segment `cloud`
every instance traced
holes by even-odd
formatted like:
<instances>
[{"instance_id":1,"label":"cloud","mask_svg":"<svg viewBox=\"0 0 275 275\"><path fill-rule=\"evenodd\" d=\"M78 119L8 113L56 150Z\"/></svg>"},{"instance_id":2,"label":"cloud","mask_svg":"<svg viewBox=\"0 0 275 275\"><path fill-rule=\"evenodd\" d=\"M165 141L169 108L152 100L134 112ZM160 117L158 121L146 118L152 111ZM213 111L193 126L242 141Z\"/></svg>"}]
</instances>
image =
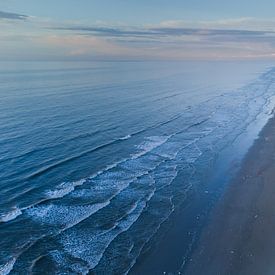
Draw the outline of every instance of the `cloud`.
<instances>
[{"instance_id":1,"label":"cloud","mask_svg":"<svg viewBox=\"0 0 275 275\"><path fill-rule=\"evenodd\" d=\"M120 26L116 27L96 26L71 26L55 27L55 31L67 34L89 37L96 37L104 39L106 42L111 41L114 43L130 47L142 47L146 50L152 47L160 49L177 47L178 48L186 48L190 46L202 48L202 50L211 48L215 49L224 47L226 49L229 45L238 44L242 47L244 43L253 45L266 44L273 46L275 46L275 31L269 30L255 30L222 28L188 27L181 27L171 23L169 24L161 24L157 26L131 27ZM236 22L243 22L242 19Z\"/></svg>"},{"instance_id":2,"label":"cloud","mask_svg":"<svg viewBox=\"0 0 275 275\"><path fill-rule=\"evenodd\" d=\"M133 37L138 38L145 38L145 37L149 38L157 35L161 35L161 33L157 31L152 30L143 28L129 27L119 27L113 28L109 27L93 26L68 26L66 27L56 27L53 29L63 31L70 32L87 35L102 37L117 38L129 38Z\"/></svg>"},{"instance_id":3,"label":"cloud","mask_svg":"<svg viewBox=\"0 0 275 275\"><path fill-rule=\"evenodd\" d=\"M112 38L127 38L128 40L131 38L146 38L151 39L173 37L175 38L185 36L217 37L228 37L232 39L240 37L245 38L245 37L254 38L261 38L267 36L275 36L275 31L267 30L226 29L220 28L202 28L204 27L197 28L173 26L164 26L161 24L160 26L146 27L139 27L141 28L133 27L116 27L116 28L96 26L78 26L56 27L53 29L63 31L72 32L85 35L89 35L101 37Z\"/></svg>"},{"instance_id":4,"label":"cloud","mask_svg":"<svg viewBox=\"0 0 275 275\"><path fill-rule=\"evenodd\" d=\"M11 31L7 27L0 29L0 34L5 42L2 46L2 54L7 53L11 56L20 56L23 52L27 57L32 56L34 52L38 58L79 60L145 60L154 59L174 60L197 59L229 59L252 58L274 58L275 48L275 21L259 21L249 18L231 19L215 21L196 22L168 21L155 24L139 26L119 25L100 22L94 24L78 21L56 21L51 19L30 17L25 24L8 24ZM4 17L0 12L0 19ZM24 17L19 20L23 20L29 17Z\"/></svg>"},{"instance_id":5,"label":"cloud","mask_svg":"<svg viewBox=\"0 0 275 275\"><path fill-rule=\"evenodd\" d=\"M16 20L26 20L28 17L29 16L25 15L14 13L0 11L0 21L1 19Z\"/></svg>"},{"instance_id":6,"label":"cloud","mask_svg":"<svg viewBox=\"0 0 275 275\"><path fill-rule=\"evenodd\" d=\"M243 17L239 18L223 19L218 20L198 21L171 20L161 22L157 25L161 27L180 28L194 28L215 29L225 29L229 30L231 29L236 30L269 31L275 31L275 20L269 19L264 20L251 17Z\"/></svg>"}]
</instances>

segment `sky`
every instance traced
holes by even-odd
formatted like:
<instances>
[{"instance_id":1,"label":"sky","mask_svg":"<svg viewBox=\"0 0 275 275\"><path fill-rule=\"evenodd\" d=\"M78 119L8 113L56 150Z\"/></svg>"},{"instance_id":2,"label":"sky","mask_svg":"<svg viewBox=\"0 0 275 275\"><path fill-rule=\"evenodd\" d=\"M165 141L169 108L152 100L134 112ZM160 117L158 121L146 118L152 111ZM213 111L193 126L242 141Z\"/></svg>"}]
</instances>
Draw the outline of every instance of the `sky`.
<instances>
[{"instance_id":1,"label":"sky","mask_svg":"<svg viewBox=\"0 0 275 275\"><path fill-rule=\"evenodd\" d=\"M93 60L217 60L253 59L275 59L275 21L274 16L275 0L238 0L142 0L0 0L0 60L51 60L55 61L64 60L88 61Z\"/></svg>"}]
</instances>

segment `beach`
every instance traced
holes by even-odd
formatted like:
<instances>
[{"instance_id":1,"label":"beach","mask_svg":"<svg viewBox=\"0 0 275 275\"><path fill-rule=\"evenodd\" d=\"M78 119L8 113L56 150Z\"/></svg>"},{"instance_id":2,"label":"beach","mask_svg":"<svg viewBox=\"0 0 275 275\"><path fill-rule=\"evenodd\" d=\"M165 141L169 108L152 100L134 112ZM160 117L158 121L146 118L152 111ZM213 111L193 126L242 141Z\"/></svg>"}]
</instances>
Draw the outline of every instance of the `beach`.
<instances>
[{"instance_id":1,"label":"beach","mask_svg":"<svg viewBox=\"0 0 275 275\"><path fill-rule=\"evenodd\" d=\"M274 181L275 175L275 119L272 117L263 129L259 137L246 155L239 173L228 187L224 195L218 203L206 228L203 232L196 248L192 256L189 260L185 274L212 274L235 274L249 275L258 274L274 274L275 270L275 265L274 261L275 253L275 239L274 235L275 221L274 201L275 197L275 185Z\"/></svg>"}]
</instances>

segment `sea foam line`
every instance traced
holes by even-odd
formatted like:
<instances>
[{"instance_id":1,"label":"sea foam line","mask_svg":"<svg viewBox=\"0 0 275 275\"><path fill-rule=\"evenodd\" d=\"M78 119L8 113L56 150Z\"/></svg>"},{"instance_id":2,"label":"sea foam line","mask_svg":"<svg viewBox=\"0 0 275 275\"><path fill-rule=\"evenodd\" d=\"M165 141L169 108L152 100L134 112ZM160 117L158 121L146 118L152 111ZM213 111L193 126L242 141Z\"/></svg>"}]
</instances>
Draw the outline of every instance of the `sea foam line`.
<instances>
[{"instance_id":1,"label":"sea foam line","mask_svg":"<svg viewBox=\"0 0 275 275\"><path fill-rule=\"evenodd\" d=\"M14 207L14 209L7 213L6 214L2 213L0 217L0 223L7 222L15 219L22 214L22 210L16 207Z\"/></svg>"},{"instance_id":2,"label":"sea foam line","mask_svg":"<svg viewBox=\"0 0 275 275\"><path fill-rule=\"evenodd\" d=\"M12 270L14 265L16 261L16 258L11 258L13 259L10 259L7 263L0 266L0 274L3 275L8 275L11 271Z\"/></svg>"},{"instance_id":3,"label":"sea foam line","mask_svg":"<svg viewBox=\"0 0 275 275\"><path fill-rule=\"evenodd\" d=\"M63 244L65 251L74 257L81 259L87 262L90 270L92 270L97 266L101 259L104 253L111 243L117 236L126 231L136 222L146 205L146 201L151 198L152 194L150 194L145 201L138 200L129 211L125 217L120 220L110 229L100 233L100 235L96 235L92 237L88 235L86 239L90 239L89 245L94 244L92 247L95 248L96 245L100 251L91 249L86 246L87 242L83 242L83 238L79 239L79 231L76 238L73 238L75 243L71 243L67 241L67 237L72 241L71 235L66 236L65 239L62 239L61 242ZM98 236L101 236L101 242L98 241ZM79 245L84 247L79 251ZM77 243L77 247L75 246Z\"/></svg>"},{"instance_id":4,"label":"sea foam line","mask_svg":"<svg viewBox=\"0 0 275 275\"><path fill-rule=\"evenodd\" d=\"M64 182L57 186L57 188L53 190L49 190L45 192L46 198L41 200L35 204L23 208L19 208L15 207L12 211L1 215L0 219L0 223L7 222L15 219L19 216L22 215L23 211L31 208L40 203L53 199L61 198L69 194L76 189L75 187L83 185L88 179L92 179L105 172L115 167L120 164L125 162L131 159L136 159L148 153L154 149L160 146L164 143L171 138L171 134L170 136L157 136L147 137L145 142L140 145L135 146L141 151L137 153L132 155L131 154L131 158L126 158L122 160L108 166L104 169L100 171L85 179L82 179L78 181L70 182Z\"/></svg>"}]
</instances>

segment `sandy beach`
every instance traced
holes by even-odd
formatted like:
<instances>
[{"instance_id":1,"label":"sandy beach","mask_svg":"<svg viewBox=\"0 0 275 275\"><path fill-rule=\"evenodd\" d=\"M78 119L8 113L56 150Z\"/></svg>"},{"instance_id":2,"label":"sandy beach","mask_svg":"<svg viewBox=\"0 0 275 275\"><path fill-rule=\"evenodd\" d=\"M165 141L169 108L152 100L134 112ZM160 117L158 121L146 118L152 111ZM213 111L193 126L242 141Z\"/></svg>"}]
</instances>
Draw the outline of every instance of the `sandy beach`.
<instances>
[{"instance_id":1,"label":"sandy beach","mask_svg":"<svg viewBox=\"0 0 275 275\"><path fill-rule=\"evenodd\" d=\"M260 275L275 274L275 238L274 234L275 224L275 212L274 208L275 194L275 119L272 117L263 129L259 137L249 151L244 160L240 171L228 188L213 212L212 217L208 225L201 235L201 238L188 264L185 274L191 275L202 274L206 275L225 274Z\"/></svg>"}]
</instances>

